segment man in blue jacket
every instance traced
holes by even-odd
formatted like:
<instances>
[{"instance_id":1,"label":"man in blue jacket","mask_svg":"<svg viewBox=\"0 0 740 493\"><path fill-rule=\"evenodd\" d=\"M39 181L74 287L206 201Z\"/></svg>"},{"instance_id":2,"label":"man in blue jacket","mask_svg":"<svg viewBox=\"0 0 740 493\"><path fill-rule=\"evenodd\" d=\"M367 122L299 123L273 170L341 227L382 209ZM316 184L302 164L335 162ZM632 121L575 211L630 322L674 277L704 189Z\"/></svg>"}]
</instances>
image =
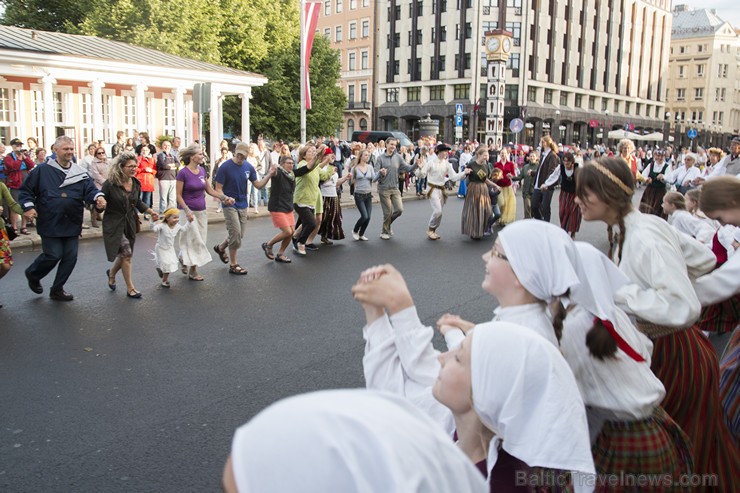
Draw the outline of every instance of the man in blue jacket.
<instances>
[{"instance_id":1,"label":"man in blue jacket","mask_svg":"<svg viewBox=\"0 0 740 493\"><path fill-rule=\"evenodd\" d=\"M19 202L24 210L24 216L28 219L37 218L37 230L42 240L42 252L25 272L29 288L35 293L40 294L44 291L39 281L58 265L56 276L50 292L50 298L59 301L71 301L74 297L63 289L76 264L85 203L95 204L99 211L106 207L105 197L96 187L85 170L73 162L74 152L74 141L65 135L56 139L53 147L57 157L35 167L29 174L20 190Z\"/></svg>"}]
</instances>

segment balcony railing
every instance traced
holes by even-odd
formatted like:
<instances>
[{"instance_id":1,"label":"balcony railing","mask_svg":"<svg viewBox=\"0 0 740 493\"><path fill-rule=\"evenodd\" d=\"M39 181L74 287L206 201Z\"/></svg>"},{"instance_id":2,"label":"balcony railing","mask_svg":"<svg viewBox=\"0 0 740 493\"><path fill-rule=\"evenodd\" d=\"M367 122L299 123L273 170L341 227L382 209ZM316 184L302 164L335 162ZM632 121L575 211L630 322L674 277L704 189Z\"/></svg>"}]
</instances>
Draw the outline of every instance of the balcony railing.
<instances>
[{"instance_id":1,"label":"balcony railing","mask_svg":"<svg viewBox=\"0 0 740 493\"><path fill-rule=\"evenodd\" d=\"M347 109L350 110L363 109L368 110L366 109L371 109L371 102L367 101L348 101L347 105Z\"/></svg>"}]
</instances>

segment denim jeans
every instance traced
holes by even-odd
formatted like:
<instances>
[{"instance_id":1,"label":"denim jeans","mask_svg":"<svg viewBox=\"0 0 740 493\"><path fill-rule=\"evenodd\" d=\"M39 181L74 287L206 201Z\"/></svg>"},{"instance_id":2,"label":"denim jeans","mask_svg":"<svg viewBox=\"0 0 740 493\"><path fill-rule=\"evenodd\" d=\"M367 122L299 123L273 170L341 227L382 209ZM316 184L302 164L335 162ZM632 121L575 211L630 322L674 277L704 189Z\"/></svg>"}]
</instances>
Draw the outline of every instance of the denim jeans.
<instances>
[{"instance_id":1,"label":"denim jeans","mask_svg":"<svg viewBox=\"0 0 740 493\"><path fill-rule=\"evenodd\" d=\"M365 193L355 192L354 197L356 206L361 216L354 226L353 231L358 233L361 236L363 236L370 222L372 210L372 193L369 192Z\"/></svg>"},{"instance_id":2,"label":"denim jeans","mask_svg":"<svg viewBox=\"0 0 740 493\"><path fill-rule=\"evenodd\" d=\"M146 192L142 191L141 194L141 200L150 208L152 208L153 194L153 192Z\"/></svg>"},{"instance_id":3,"label":"denim jeans","mask_svg":"<svg viewBox=\"0 0 740 493\"><path fill-rule=\"evenodd\" d=\"M62 290L65 284L73 271L76 264L78 252L79 240L78 236L72 237L42 237L42 247L43 253L37 257L33 263L27 268L26 273L30 279L41 280L58 264L56 275L51 290L52 292Z\"/></svg>"},{"instance_id":4,"label":"denim jeans","mask_svg":"<svg viewBox=\"0 0 740 493\"><path fill-rule=\"evenodd\" d=\"M416 181L416 193L418 194L422 194L426 188L427 180L426 178L417 178Z\"/></svg>"}]
</instances>

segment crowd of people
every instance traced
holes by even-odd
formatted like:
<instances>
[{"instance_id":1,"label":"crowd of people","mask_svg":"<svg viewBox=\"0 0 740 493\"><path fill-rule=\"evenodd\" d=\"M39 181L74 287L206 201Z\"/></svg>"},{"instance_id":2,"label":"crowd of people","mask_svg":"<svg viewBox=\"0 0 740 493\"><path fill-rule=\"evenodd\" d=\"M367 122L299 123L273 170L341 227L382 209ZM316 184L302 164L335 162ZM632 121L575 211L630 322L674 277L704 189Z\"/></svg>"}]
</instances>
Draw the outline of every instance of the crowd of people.
<instances>
[{"instance_id":1,"label":"crowd of people","mask_svg":"<svg viewBox=\"0 0 740 493\"><path fill-rule=\"evenodd\" d=\"M8 184L0 183L0 197L12 215L7 224L0 218L0 278L13 266L8 234L22 216L21 230L34 223L42 239L42 252L25 272L30 290L42 294L41 280L57 267L49 297L60 302L74 299L63 289L75 266L85 204L102 224L109 289L115 291L120 270L129 299L142 297L132 278L133 251L142 216L157 234L156 267L163 288L170 288L170 274L180 269L192 281L204 280L199 268L211 261L212 250L235 276L248 273L236 260L246 229L248 208L266 205L278 234L260 246L269 260L288 264L287 248L302 256L314 249L344 238L340 197L347 183L361 216L351 231L354 241L366 241L375 182L383 216L380 239L391 240L393 223L403 214L402 194L412 188L428 197L431 209L426 236L436 241L449 191L460 181L456 194L464 197L460 232L477 240L497 230L492 248L483 255L482 289L499 303L491 321L475 324L460 314L444 314L436 324L449 350L441 355L432 345L433 328L422 325L404 276L390 264L363 270L351 293L365 311L363 364L368 391L341 391L292 398L266 409L236 433L223 476L226 491L310 489L341 490L372 483L374 491L634 491L630 478L668 478L671 484L639 484L639 490L684 489L730 491L740 482L740 333L737 329L740 283L740 138L732 140L728 153L709 148L706 159L686 149L675 155L670 148L636 151L631 141L621 141L614 151L569 152L545 135L538 150L494 149L468 143L460 149L444 144L399 149L396 139L374 145L309 142L295 149L278 142L271 149L262 141L225 146L211 173L199 142L183 148L165 140L157 151L145 135L137 146L121 145L110 163L102 146L90 146L86 158L75 160L73 139L63 136L56 139L50 156L38 165L26 159L18 138L3 162ZM574 239L583 220L605 223L610 248L607 254ZM206 195L218 201L226 225L227 237L209 249ZM297 457L309 457L299 485L281 468L287 448ZM290 446L265 447L299 416L316 426L297 426L290 435ZM556 186L560 186L560 228L550 224L550 203ZM525 220L516 221L516 187L521 188ZM153 186L159 186L159 210L152 209ZM712 343L728 346L721 361ZM634 192L641 183L645 188L638 205Z\"/></svg>"}]
</instances>

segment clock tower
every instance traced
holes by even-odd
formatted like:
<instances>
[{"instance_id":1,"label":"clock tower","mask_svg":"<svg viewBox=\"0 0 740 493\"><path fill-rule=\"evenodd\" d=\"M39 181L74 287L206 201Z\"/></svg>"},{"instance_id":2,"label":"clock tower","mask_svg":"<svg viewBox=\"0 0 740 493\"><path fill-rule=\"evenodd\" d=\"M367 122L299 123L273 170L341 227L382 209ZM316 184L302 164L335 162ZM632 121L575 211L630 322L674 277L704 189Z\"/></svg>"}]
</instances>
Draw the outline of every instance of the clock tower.
<instances>
[{"instance_id":1,"label":"clock tower","mask_svg":"<svg viewBox=\"0 0 740 493\"><path fill-rule=\"evenodd\" d=\"M503 142L504 120L506 65L512 45L512 33L502 30L496 30L485 33L485 47L487 54L487 62L486 125L485 129L486 135L486 145L494 144L497 149L501 149Z\"/></svg>"}]
</instances>

